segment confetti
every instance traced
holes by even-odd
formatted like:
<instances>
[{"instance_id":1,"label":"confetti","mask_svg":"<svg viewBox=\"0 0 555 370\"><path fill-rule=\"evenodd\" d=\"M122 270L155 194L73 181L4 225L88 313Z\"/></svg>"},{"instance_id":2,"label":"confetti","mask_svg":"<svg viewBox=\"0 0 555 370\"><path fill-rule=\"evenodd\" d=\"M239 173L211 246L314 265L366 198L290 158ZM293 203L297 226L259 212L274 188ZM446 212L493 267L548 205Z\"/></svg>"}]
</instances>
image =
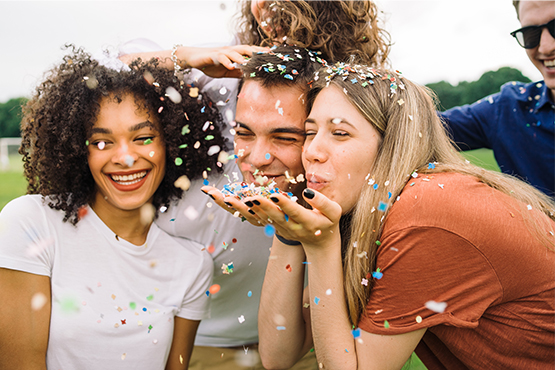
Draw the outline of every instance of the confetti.
<instances>
[{"instance_id":1,"label":"confetti","mask_svg":"<svg viewBox=\"0 0 555 370\"><path fill-rule=\"evenodd\" d=\"M189 206L184 212L184 215L190 220L195 220L198 216L198 212L193 206Z\"/></svg>"},{"instance_id":2,"label":"confetti","mask_svg":"<svg viewBox=\"0 0 555 370\"><path fill-rule=\"evenodd\" d=\"M384 322L384 328L388 329L389 327L390 329L390 325L388 321L386 319Z\"/></svg>"},{"instance_id":3,"label":"confetti","mask_svg":"<svg viewBox=\"0 0 555 370\"><path fill-rule=\"evenodd\" d=\"M356 328L358 329L352 330L352 332L353 338L356 339L360 337L361 333L361 329L360 328Z\"/></svg>"},{"instance_id":4,"label":"confetti","mask_svg":"<svg viewBox=\"0 0 555 370\"><path fill-rule=\"evenodd\" d=\"M331 289L327 289L325 293L327 295L331 295L332 294L332 290Z\"/></svg>"},{"instance_id":5,"label":"confetti","mask_svg":"<svg viewBox=\"0 0 555 370\"><path fill-rule=\"evenodd\" d=\"M140 220L143 225L150 225L154 219L156 212L156 210L154 206L150 203L145 203L140 209Z\"/></svg>"},{"instance_id":6,"label":"confetti","mask_svg":"<svg viewBox=\"0 0 555 370\"><path fill-rule=\"evenodd\" d=\"M416 322L419 323L423 322L422 321L422 317L421 316L417 316L416 318Z\"/></svg>"},{"instance_id":7,"label":"confetti","mask_svg":"<svg viewBox=\"0 0 555 370\"><path fill-rule=\"evenodd\" d=\"M219 292L221 288L220 285L216 284L213 284L209 289L210 294L215 294Z\"/></svg>"},{"instance_id":8,"label":"confetti","mask_svg":"<svg viewBox=\"0 0 555 370\"><path fill-rule=\"evenodd\" d=\"M314 302L317 306L319 304L320 300L320 298L316 297L314 298Z\"/></svg>"},{"instance_id":9,"label":"confetti","mask_svg":"<svg viewBox=\"0 0 555 370\"><path fill-rule=\"evenodd\" d=\"M244 315L242 315L239 317L238 318L239 323L243 324L242 323L246 320L245 319Z\"/></svg>"},{"instance_id":10,"label":"confetti","mask_svg":"<svg viewBox=\"0 0 555 370\"><path fill-rule=\"evenodd\" d=\"M183 190L183 191L187 191L190 188L191 182L187 176L186 175L182 175L174 182L174 186Z\"/></svg>"},{"instance_id":11,"label":"confetti","mask_svg":"<svg viewBox=\"0 0 555 370\"><path fill-rule=\"evenodd\" d=\"M284 326L278 326L275 328L279 331L287 330L286 329L286 327Z\"/></svg>"},{"instance_id":12,"label":"confetti","mask_svg":"<svg viewBox=\"0 0 555 370\"><path fill-rule=\"evenodd\" d=\"M447 306L447 303L445 302L437 302L432 300L425 302L425 307L432 311L439 313L443 313Z\"/></svg>"},{"instance_id":13,"label":"confetti","mask_svg":"<svg viewBox=\"0 0 555 370\"><path fill-rule=\"evenodd\" d=\"M175 165L177 166L181 166L183 164L183 160L182 159L178 157L178 158L175 159Z\"/></svg>"},{"instance_id":14,"label":"confetti","mask_svg":"<svg viewBox=\"0 0 555 370\"><path fill-rule=\"evenodd\" d=\"M291 265L289 264L284 268L289 272L293 271L292 270Z\"/></svg>"},{"instance_id":15,"label":"confetti","mask_svg":"<svg viewBox=\"0 0 555 370\"><path fill-rule=\"evenodd\" d=\"M373 277L378 280L382 278L383 277L383 273L380 270L380 268L377 268L377 270L373 272L372 273L372 277Z\"/></svg>"},{"instance_id":16,"label":"confetti","mask_svg":"<svg viewBox=\"0 0 555 370\"><path fill-rule=\"evenodd\" d=\"M272 225L269 224L264 227L264 232L267 237L273 237L275 234L275 227Z\"/></svg>"},{"instance_id":17,"label":"confetti","mask_svg":"<svg viewBox=\"0 0 555 370\"><path fill-rule=\"evenodd\" d=\"M34 294L31 300L31 307L33 311L37 311L41 309L47 302L47 296L40 292Z\"/></svg>"},{"instance_id":18,"label":"confetti","mask_svg":"<svg viewBox=\"0 0 555 370\"><path fill-rule=\"evenodd\" d=\"M189 91L189 96L193 98L197 98L199 94L199 89L196 87L191 87Z\"/></svg>"},{"instance_id":19,"label":"confetti","mask_svg":"<svg viewBox=\"0 0 555 370\"><path fill-rule=\"evenodd\" d=\"M247 295L249 298L252 297L252 291L248 291L247 294Z\"/></svg>"},{"instance_id":20,"label":"confetti","mask_svg":"<svg viewBox=\"0 0 555 370\"><path fill-rule=\"evenodd\" d=\"M364 278L362 278L361 284L367 286L368 286L368 279Z\"/></svg>"}]
</instances>

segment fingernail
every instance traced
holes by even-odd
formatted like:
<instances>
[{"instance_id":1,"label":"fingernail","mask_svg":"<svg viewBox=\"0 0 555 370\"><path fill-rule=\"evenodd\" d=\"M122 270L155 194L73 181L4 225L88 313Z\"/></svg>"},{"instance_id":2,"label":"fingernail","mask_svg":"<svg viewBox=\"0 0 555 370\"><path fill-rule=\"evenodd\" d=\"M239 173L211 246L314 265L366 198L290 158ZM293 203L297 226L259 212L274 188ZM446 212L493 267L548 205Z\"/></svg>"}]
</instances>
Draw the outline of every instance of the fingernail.
<instances>
[{"instance_id":1,"label":"fingernail","mask_svg":"<svg viewBox=\"0 0 555 370\"><path fill-rule=\"evenodd\" d=\"M232 207L232 204L228 202L224 202L228 207Z\"/></svg>"},{"instance_id":2,"label":"fingernail","mask_svg":"<svg viewBox=\"0 0 555 370\"><path fill-rule=\"evenodd\" d=\"M206 194L208 194L205 190L201 189L202 192Z\"/></svg>"},{"instance_id":3,"label":"fingernail","mask_svg":"<svg viewBox=\"0 0 555 370\"><path fill-rule=\"evenodd\" d=\"M250 209L249 208L248 212L253 215L255 215L255 212Z\"/></svg>"},{"instance_id":4,"label":"fingernail","mask_svg":"<svg viewBox=\"0 0 555 370\"><path fill-rule=\"evenodd\" d=\"M308 199L313 199L315 195L314 191L310 189L305 189L303 192L305 197Z\"/></svg>"},{"instance_id":5,"label":"fingernail","mask_svg":"<svg viewBox=\"0 0 555 370\"><path fill-rule=\"evenodd\" d=\"M244 203L249 207L252 207L253 205L254 204L250 201L248 201Z\"/></svg>"},{"instance_id":6,"label":"fingernail","mask_svg":"<svg viewBox=\"0 0 555 370\"><path fill-rule=\"evenodd\" d=\"M274 203L278 203L279 201L280 200L276 197L270 197L270 198Z\"/></svg>"},{"instance_id":7,"label":"fingernail","mask_svg":"<svg viewBox=\"0 0 555 370\"><path fill-rule=\"evenodd\" d=\"M253 200L253 203L256 205L260 205L260 202L257 200Z\"/></svg>"},{"instance_id":8,"label":"fingernail","mask_svg":"<svg viewBox=\"0 0 555 370\"><path fill-rule=\"evenodd\" d=\"M205 193L212 198L214 201L215 199L215 197L209 193Z\"/></svg>"}]
</instances>

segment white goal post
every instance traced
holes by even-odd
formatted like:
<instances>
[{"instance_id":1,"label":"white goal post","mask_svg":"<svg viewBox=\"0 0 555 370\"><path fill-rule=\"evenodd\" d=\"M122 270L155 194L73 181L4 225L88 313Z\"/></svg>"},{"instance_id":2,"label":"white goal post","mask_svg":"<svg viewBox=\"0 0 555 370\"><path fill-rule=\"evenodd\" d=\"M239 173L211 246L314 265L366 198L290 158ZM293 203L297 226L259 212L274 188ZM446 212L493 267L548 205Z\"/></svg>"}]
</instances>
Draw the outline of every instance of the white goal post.
<instances>
[{"instance_id":1,"label":"white goal post","mask_svg":"<svg viewBox=\"0 0 555 370\"><path fill-rule=\"evenodd\" d=\"M1 170L6 170L8 169L10 165L9 160L9 146L16 146L18 147L18 149L21 144L21 138L0 138L0 162Z\"/></svg>"}]
</instances>

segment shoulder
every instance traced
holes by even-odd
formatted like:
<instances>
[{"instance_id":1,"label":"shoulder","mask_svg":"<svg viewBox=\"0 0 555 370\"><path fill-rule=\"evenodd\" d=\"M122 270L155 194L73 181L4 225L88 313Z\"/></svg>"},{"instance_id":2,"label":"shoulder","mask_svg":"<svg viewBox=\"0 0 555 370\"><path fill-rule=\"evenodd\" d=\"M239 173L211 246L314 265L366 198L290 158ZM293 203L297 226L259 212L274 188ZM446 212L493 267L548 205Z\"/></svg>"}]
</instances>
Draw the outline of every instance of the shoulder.
<instances>
[{"instance_id":1,"label":"shoulder","mask_svg":"<svg viewBox=\"0 0 555 370\"><path fill-rule=\"evenodd\" d=\"M420 226L433 226L450 228L460 222L463 217L485 219L487 215L496 214L497 207L492 207L492 201L499 202L505 195L483 183L475 177L456 173L436 173L428 175L419 175L408 182L398 199L393 205L386 219L386 224L390 230L407 227Z\"/></svg>"},{"instance_id":2,"label":"shoulder","mask_svg":"<svg viewBox=\"0 0 555 370\"><path fill-rule=\"evenodd\" d=\"M506 83L501 86L500 97L502 99L513 99L526 101L531 100L529 97L533 97L537 95L541 95L545 89L545 85L543 81L541 81L526 83L516 81L512 81Z\"/></svg>"},{"instance_id":3,"label":"shoulder","mask_svg":"<svg viewBox=\"0 0 555 370\"><path fill-rule=\"evenodd\" d=\"M20 218L29 218L34 219L47 213L56 213L59 211L52 210L48 205L48 198L44 198L40 195L24 195L11 201L2 209L1 213L2 217L13 221Z\"/></svg>"}]
</instances>

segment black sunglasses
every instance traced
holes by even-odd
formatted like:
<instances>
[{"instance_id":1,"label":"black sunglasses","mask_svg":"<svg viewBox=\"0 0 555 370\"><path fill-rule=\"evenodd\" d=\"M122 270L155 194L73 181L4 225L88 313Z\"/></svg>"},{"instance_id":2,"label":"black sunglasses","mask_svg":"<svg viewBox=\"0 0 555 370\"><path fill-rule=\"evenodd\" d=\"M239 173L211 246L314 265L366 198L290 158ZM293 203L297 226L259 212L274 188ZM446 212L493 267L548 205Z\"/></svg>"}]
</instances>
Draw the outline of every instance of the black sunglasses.
<instances>
[{"instance_id":1,"label":"black sunglasses","mask_svg":"<svg viewBox=\"0 0 555 370\"><path fill-rule=\"evenodd\" d=\"M531 49L536 47L539 45L543 28L547 28L552 37L555 38L555 18L549 22L545 24L541 25L535 25L524 27L510 33L518 41L519 45L526 49Z\"/></svg>"}]
</instances>

